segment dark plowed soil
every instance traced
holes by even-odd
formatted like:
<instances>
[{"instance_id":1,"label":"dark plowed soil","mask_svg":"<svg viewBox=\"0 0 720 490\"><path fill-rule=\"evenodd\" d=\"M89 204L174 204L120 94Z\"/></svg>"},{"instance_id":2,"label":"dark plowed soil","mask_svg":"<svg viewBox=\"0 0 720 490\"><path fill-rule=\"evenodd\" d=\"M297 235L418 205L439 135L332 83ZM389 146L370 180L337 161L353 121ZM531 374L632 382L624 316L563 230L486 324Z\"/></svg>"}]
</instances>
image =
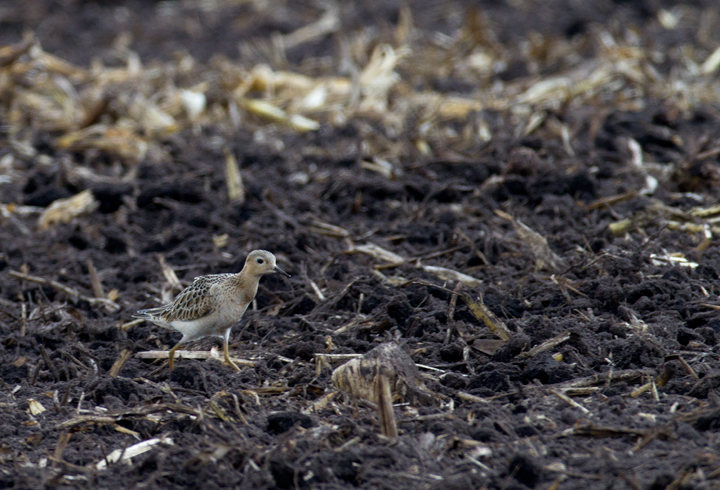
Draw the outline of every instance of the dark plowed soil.
<instances>
[{"instance_id":1,"label":"dark plowed soil","mask_svg":"<svg viewBox=\"0 0 720 490\"><path fill-rule=\"evenodd\" d=\"M403 41L414 51L396 70L404 85L393 93L385 117L354 117L304 133L250 117L234 130L207 121L152 138L157 150L133 163L98 149L67 149L58 144L58 132L14 116L15 99L8 88L0 94L0 488L177 488L665 489L720 487L720 250L711 207L718 204L720 101L679 86L674 74L692 65L697 79L705 61L720 42L718 8L710 0L676 8L670 1L496 1L478 9L473 2L344 2L335 7L342 28L287 49L283 60L272 56L273 36L288 35L322 17L324 7L313 4L218 2L93 2L0 2L0 44L18 43L31 30L45 51L87 69L95 59L119 67L117 50L133 50L143 63L169 63L187 54L209 70L226 59L250 68L260 63L309 76L357 76L357 69L340 64L354 35L394 44L393 32L411 16L412 32ZM292 277L265 276L253 307L232 330L231 354L254 363L237 372L215 360L180 359L171 373L165 360L140 358L137 353L170 349L181 335L144 323L129 324L135 310L158 305L169 286L160 264L161 256L185 286L197 275L239 271L249 250L271 250ZM387 123L410 90L470 98L520 80L528 88L584 62L614 55L621 74L607 79L590 101L540 105L541 125L528 131L528 115L511 107L481 107L460 120ZM334 391L330 376L341 360L316 354L362 354L389 340L397 342L419 366L438 404L417 407L397 400L398 439L383 437L373 407ZM473 78L457 59L417 58L424 49L440 50L467 35L470 24L478 47L502 54L486 75ZM440 266L482 281L457 290L488 307L513 333L504 344L474 315L465 301L452 296L458 282L421 266ZM98 202L96 209L43 230L37 215L55 201L89 189ZM243 204L227 199L226 155L236 157L247 197ZM538 263L536 250L511 216L545 238L558 263ZM408 259L401 266L349 249L374 244ZM92 301L91 260L104 290L119 308ZM125 462L114 462L112 453L148 440L156 444ZM17 278L18 271L76 290L80 295ZM190 345L191 350L218 348L219 340L208 338ZM319 221L345 229L327 231ZM463 60L476 49L469 41Z\"/></svg>"}]
</instances>

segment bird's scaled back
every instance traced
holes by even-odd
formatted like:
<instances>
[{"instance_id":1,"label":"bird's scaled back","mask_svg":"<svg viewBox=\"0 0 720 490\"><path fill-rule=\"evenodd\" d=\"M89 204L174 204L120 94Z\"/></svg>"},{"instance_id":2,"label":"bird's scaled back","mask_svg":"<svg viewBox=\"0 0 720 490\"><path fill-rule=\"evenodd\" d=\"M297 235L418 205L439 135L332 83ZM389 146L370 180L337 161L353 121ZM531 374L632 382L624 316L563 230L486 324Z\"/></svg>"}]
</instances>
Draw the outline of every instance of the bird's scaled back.
<instances>
[{"instance_id":1,"label":"bird's scaled back","mask_svg":"<svg viewBox=\"0 0 720 490\"><path fill-rule=\"evenodd\" d=\"M216 294L215 290L235 276L235 274L216 274L196 277L192 284L178 294L174 301L167 306L164 312L160 315L163 320L169 323L176 320L183 321L190 321L207 316L213 312L216 306Z\"/></svg>"}]
</instances>

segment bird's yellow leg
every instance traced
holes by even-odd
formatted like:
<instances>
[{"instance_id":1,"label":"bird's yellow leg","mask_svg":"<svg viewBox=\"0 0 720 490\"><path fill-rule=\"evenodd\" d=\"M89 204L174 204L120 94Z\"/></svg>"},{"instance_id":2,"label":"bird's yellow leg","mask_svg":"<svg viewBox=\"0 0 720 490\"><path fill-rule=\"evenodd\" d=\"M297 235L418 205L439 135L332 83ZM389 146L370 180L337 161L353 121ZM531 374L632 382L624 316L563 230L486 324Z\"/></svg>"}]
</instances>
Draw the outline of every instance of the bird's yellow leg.
<instances>
[{"instance_id":1,"label":"bird's yellow leg","mask_svg":"<svg viewBox=\"0 0 720 490\"><path fill-rule=\"evenodd\" d=\"M172 371L174 366L174 357L176 350L180 347L181 343L177 343L169 352L169 371Z\"/></svg>"},{"instance_id":2,"label":"bird's yellow leg","mask_svg":"<svg viewBox=\"0 0 720 490\"><path fill-rule=\"evenodd\" d=\"M228 364L233 367L236 371L240 371L240 368L230 359L229 354L229 341L230 329L228 329L225 334L224 339L224 362Z\"/></svg>"}]
</instances>

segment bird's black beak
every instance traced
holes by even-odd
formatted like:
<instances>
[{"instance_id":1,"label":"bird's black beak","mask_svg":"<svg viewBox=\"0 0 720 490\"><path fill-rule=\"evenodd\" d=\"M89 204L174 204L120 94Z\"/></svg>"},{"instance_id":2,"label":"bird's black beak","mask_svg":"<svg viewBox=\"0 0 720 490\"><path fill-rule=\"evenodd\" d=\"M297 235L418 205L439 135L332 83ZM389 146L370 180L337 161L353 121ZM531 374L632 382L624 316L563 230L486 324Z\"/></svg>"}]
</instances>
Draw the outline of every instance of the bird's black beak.
<instances>
[{"instance_id":1,"label":"bird's black beak","mask_svg":"<svg viewBox=\"0 0 720 490\"><path fill-rule=\"evenodd\" d=\"M286 272L279 268L280 267L275 266L274 268L274 272L279 273L287 277L293 277L288 273Z\"/></svg>"}]
</instances>

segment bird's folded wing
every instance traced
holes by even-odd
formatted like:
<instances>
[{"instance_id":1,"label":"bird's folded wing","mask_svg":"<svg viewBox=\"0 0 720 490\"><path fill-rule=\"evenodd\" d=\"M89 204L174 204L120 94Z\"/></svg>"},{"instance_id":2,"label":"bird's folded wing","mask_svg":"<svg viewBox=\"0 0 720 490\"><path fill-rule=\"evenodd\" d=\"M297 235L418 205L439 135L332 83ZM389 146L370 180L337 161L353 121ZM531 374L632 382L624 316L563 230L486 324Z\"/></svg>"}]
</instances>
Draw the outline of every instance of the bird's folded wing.
<instances>
[{"instance_id":1,"label":"bird's folded wing","mask_svg":"<svg viewBox=\"0 0 720 490\"><path fill-rule=\"evenodd\" d=\"M215 310L216 296L211 290L218 284L217 276L204 276L196 278L191 285L180 293L162 316L163 320L169 323L176 320L183 321L191 321L196 320L211 314Z\"/></svg>"}]
</instances>

